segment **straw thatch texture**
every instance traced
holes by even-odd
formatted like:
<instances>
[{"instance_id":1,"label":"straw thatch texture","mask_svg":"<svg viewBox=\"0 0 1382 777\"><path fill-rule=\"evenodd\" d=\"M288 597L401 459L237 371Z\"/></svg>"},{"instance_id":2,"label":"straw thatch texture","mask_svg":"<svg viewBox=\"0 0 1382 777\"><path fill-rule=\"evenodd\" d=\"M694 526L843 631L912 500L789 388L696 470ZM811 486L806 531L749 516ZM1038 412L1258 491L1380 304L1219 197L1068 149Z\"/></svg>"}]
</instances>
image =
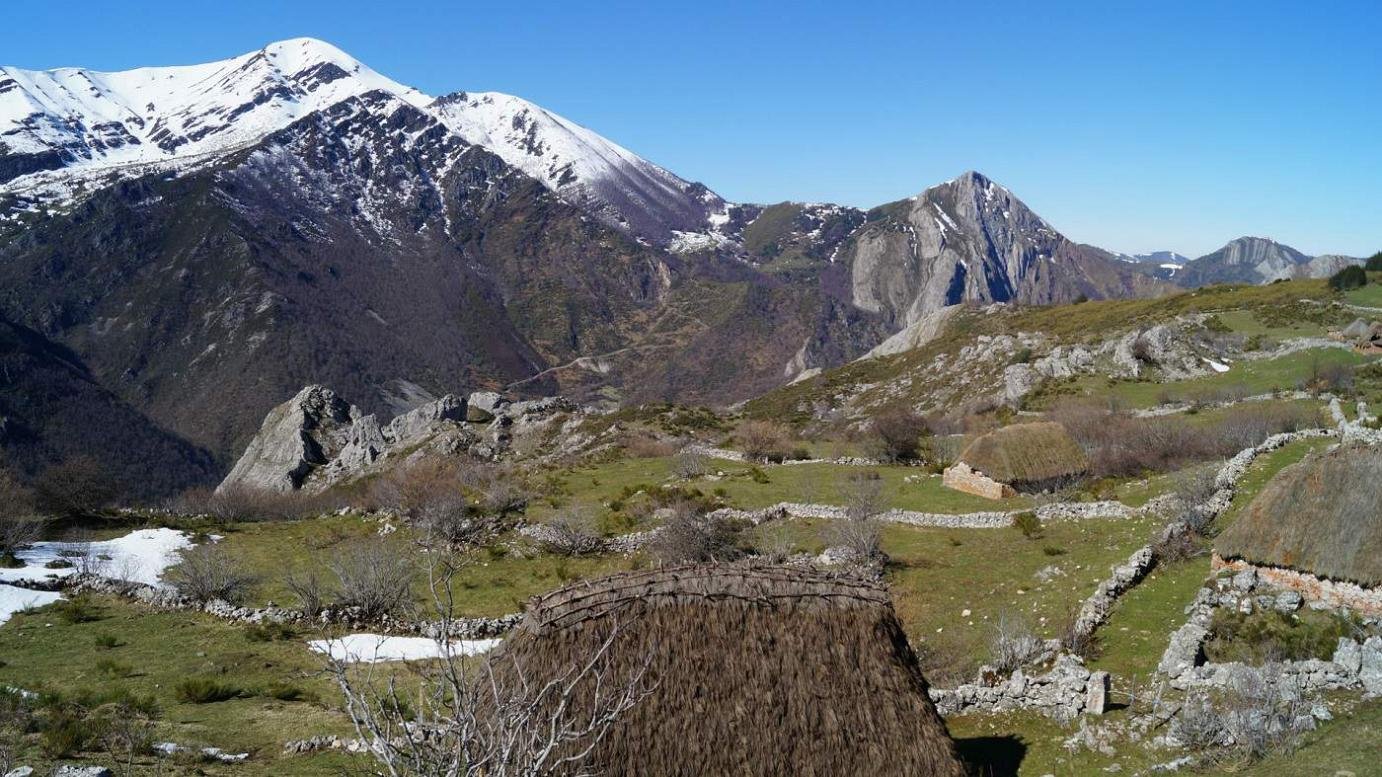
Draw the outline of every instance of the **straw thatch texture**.
<instances>
[{"instance_id":1,"label":"straw thatch texture","mask_svg":"<svg viewBox=\"0 0 1382 777\"><path fill-rule=\"evenodd\" d=\"M993 480L1020 488L1037 486L1079 476L1088 470L1089 462L1081 448L1058 422L1037 422L1006 426L978 437L961 452L959 460Z\"/></svg>"},{"instance_id":2,"label":"straw thatch texture","mask_svg":"<svg viewBox=\"0 0 1382 777\"><path fill-rule=\"evenodd\" d=\"M959 777L965 773L946 729L928 697L926 685L883 586L790 567L737 564L676 566L578 584L534 600L522 625L504 642L503 653L538 679L557 676L594 653L618 626L610 654L616 670L650 661L645 679L652 692L612 728L595 752L597 767L612 775L924 775Z\"/></svg>"},{"instance_id":3,"label":"straw thatch texture","mask_svg":"<svg viewBox=\"0 0 1382 777\"><path fill-rule=\"evenodd\" d=\"M1349 581L1370 586L1382 584L1382 500L1378 490L1382 480L1382 449L1361 447L1342 447L1307 459L1285 469L1273 478L1242 514L1216 541L1215 550L1224 559L1241 559L1253 564L1291 568L1334 580Z\"/></svg>"}]
</instances>

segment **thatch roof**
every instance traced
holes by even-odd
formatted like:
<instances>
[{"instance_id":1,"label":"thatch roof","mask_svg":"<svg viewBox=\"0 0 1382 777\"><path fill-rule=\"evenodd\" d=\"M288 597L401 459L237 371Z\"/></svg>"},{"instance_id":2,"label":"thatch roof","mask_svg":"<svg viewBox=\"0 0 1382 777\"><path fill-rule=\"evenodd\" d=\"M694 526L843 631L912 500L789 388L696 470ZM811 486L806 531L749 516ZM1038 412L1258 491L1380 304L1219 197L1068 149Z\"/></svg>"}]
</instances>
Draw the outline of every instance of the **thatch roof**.
<instances>
[{"instance_id":1,"label":"thatch roof","mask_svg":"<svg viewBox=\"0 0 1382 777\"><path fill-rule=\"evenodd\" d=\"M652 692L621 718L595 751L597 767L612 775L726 774L743 775L930 775L959 777L965 773L944 724L933 707L915 657L894 614L886 589L882 585L786 566L711 564L672 567L579 583L534 600L522 625L505 640L502 653L538 680L557 676L590 657L617 627L609 654L616 666L635 667L650 659L646 677Z\"/></svg>"},{"instance_id":2,"label":"thatch roof","mask_svg":"<svg viewBox=\"0 0 1382 777\"><path fill-rule=\"evenodd\" d=\"M1223 558L1245 560L1255 564L1291 568L1335 580L1345 580L1367 585L1382 585L1382 500L1378 490L1382 480L1382 450L1369 447L1340 447L1288 467L1274 477L1234 523L1216 540L1215 551Z\"/></svg>"},{"instance_id":3,"label":"thatch roof","mask_svg":"<svg viewBox=\"0 0 1382 777\"><path fill-rule=\"evenodd\" d=\"M1037 422L1006 426L978 437L961 452L959 460L993 480L1014 485L1043 483L1081 474L1088 470L1089 462L1083 451L1061 424L1053 422Z\"/></svg>"},{"instance_id":4,"label":"thatch roof","mask_svg":"<svg viewBox=\"0 0 1382 777\"><path fill-rule=\"evenodd\" d=\"M1340 332L1345 339L1356 339L1368 336L1370 329L1368 322L1361 318L1357 318Z\"/></svg>"}]
</instances>

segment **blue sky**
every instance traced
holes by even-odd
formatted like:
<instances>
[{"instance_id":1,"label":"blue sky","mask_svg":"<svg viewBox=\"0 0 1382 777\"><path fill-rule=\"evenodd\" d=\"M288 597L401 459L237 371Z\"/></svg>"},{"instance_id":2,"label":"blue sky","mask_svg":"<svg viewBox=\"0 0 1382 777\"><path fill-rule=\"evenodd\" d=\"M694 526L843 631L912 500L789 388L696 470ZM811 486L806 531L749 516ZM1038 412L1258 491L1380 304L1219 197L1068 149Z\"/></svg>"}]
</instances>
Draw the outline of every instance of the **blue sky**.
<instances>
[{"instance_id":1,"label":"blue sky","mask_svg":"<svg viewBox=\"0 0 1382 777\"><path fill-rule=\"evenodd\" d=\"M904 197L971 168L1002 182L1072 239L1131 252L1165 248L1199 256L1242 234L1267 235L1311 253L1369 254L1382 248L1382 2L1059 2L909 3L605 2L439 3L269 2L182 2L8 3L0 29L0 63L36 68L78 65L107 70L222 59L287 37L310 36L330 41L383 73L434 94L460 90L499 90L531 99L737 201L810 200L870 206Z\"/></svg>"}]
</instances>

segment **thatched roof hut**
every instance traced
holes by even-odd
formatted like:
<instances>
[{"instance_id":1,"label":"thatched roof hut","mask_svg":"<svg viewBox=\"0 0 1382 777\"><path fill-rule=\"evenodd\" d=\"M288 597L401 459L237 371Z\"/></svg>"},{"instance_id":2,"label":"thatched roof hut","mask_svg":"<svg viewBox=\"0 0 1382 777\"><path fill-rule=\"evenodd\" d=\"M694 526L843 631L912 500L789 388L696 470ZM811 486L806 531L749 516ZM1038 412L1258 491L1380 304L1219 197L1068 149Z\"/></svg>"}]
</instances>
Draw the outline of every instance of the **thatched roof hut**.
<instances>
[{"instance_id":1,"label":"thatched roof hut","mask_svg":"<svg viewBox=\"0 0 1382 777\"><path fill-rule=\"evenodd\" d=\"M1339 581L1348 581L1368 586L1382 585L1382 508L1377 489L1382 480L1382 449L1361 446L1343 447L1311 457L1285 469L1274 477L1215 543L1215 552L1224 559L1241 560L1260 566L1284 567Z\"/></svg>"},{"instance_id":2,"label":"thatched roof hut","mask_svg":"<svg viewBox=\"0 0 1382 777\"><path fill-rule=\"evenodd\" d=\"M996 482L1010 485L1019 490L1036 489L1084 474L1089 469L1089 461L1083 451L1061 424L1053 422L1036 422L1006 426L978 437L959 454L958 461Z\"/></svg>"},{"instance_id":3,"label":"thatched roof hut","mask_svg":"<svg viewBox=\"0 0 1382 777\"><path fill-rule=\"evenodd\" d=\"M579 583L533 600L523 623L505 641L502 652L538 680L557 676L596 653L615 630L608 655L617 666L647 666L650 694L617 722L594 752L597 768L614 775L732 774L737 775L929 775L959 777L965 773L948 732L928 696L927 686L882 585L793 567L737 564L675 566Z\"/></svg>"}]
</instances>

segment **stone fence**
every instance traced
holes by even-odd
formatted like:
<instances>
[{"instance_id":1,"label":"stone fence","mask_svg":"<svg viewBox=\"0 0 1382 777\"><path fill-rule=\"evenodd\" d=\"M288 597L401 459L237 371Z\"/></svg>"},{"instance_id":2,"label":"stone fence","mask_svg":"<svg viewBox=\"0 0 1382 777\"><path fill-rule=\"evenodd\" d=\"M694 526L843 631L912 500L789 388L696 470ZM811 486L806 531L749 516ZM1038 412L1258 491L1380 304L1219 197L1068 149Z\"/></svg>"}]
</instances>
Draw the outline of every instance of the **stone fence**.
<instances>
[{"instance_id":1,"label":"stone fence","mask_svg":"<svg viewBox=\"0 0 1382 777\"><path fill-rule=\"evenodd\" d=\"M442 622L388 617L366 618L355 608L328 609L313 617L299 610L274 606L244 607L217 600L201 603L182 595L171 589L93 575L74 575L57 581L64 590L74 593L88 592L119 596L159 609L201 611L225 620L246 624L279 623L321 629L339 627L354 630L367 630L396 635L419 635L432 638L441 636ZM522 618L521 612L492 618L457 618L445 623L450 638L477 639L500 636L515 627Z\"/></svg>"}]
</instances>

